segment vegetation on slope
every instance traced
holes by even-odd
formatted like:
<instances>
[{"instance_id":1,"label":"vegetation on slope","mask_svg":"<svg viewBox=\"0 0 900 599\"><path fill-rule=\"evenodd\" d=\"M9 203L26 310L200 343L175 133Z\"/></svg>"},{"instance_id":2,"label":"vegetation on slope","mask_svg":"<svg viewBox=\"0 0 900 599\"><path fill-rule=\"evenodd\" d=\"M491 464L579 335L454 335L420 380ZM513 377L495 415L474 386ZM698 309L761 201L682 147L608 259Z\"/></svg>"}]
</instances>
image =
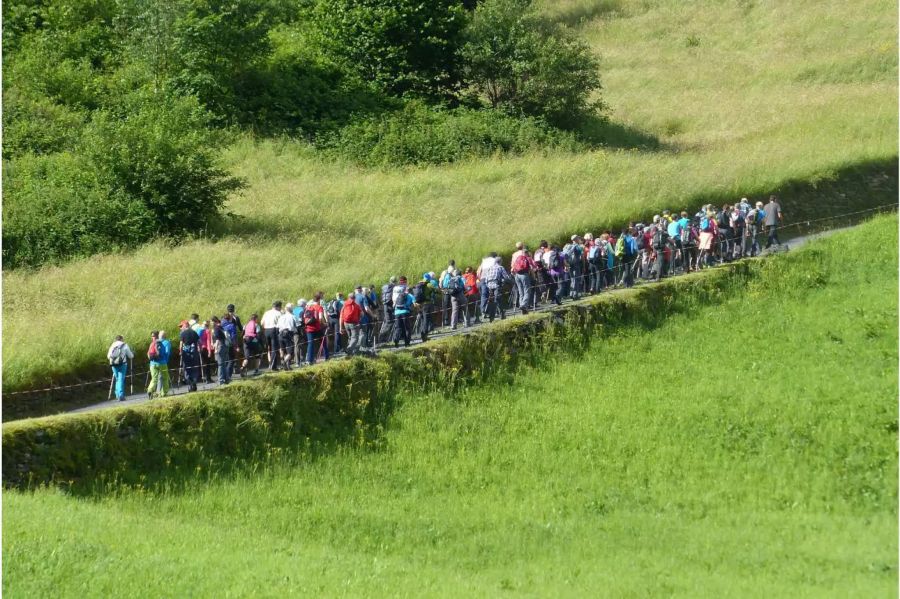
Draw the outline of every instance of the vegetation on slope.
<instances>
[{"instance_id":1,"label":"vegetation on slope","mask_svg":"<svg viewBox=\"0 0 900 599\"><path fill-rule=\"evenodd\" d=\"M723 304L676 316L659 328L631 330L596 340L577 362L553 361L509 384L477 386L456 394L411 395L402 401L377 449L353 449L169 491L136 489L105 497L78 499L53 491L4 493L3 590L16 595L192 594L196 595L286 593L393 595L604 593L610 594L883 596L897 591L897 305L897 219L885 218L766 262L740 295Z\"/></svg>"},{"instance_id":2,"label":"vegetation on slope","mask_svg":"<svg viewBox=\"0 0 900 599\"><path fill-rule=\"evenodd\" d=\"M220 239L185 243L175 248L159 242L127 255L106 256L34 272L4 273L4 387L6 391L105 375L103 355L113 334L122 333L138 345L151 329L170 326L191 312L219 311L233 301L242 314L263 308L277 297L293 300L317 290L336 291L362 282L377 283L391 274L413 275L442 266L451 256L461 263L475 262L485 251L615 224L668 207L674 209L781 191L788 221L894 201L896 185L896 5L880 0L851 5L842 2L652 3L622 2L559 2L546 9L555 20L575 26L603 60L604 95L614 127L595 131L607 148L581 153L545 151L518 157L498 157L440 167L376 170L327 160L303 142L241 138L225 154L231 172L247 181L247 191L227 207L240 217ZM56 332L49 347L30 332L38 320ZM791 181L808 184L800 190Z\"/></svg>"}]
</instances>

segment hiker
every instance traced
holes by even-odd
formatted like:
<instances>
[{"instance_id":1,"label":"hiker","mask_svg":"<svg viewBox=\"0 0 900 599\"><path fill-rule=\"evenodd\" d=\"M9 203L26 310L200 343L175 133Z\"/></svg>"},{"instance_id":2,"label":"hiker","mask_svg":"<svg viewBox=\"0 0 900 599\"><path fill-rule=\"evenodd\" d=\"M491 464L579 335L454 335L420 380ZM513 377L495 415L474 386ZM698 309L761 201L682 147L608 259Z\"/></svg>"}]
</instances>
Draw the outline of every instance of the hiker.
<instances>
[{"instance_id":1,"label":"hiker","mask_svg":"<svg viewBox=\"0 0 900 599\"><path fill-rule=\"evenodd\" d=\"M360 323L361 327L361 338L360 343L363 348L370 348L373 344L373 339L374 323L376 315L377 297L372 290L372 288L367 286L357 287L355 300L362 312Z\"/></svg>"},{"instance_id":2,"label":"hiker","mask_svg":"<svg viewBox=\"0 0 900 599\"><path fill-rule=\"evenodd\" d=\"M433 308L437 287L433 272L423 273L422 280L415 285L412 290L414 301L419 311L419 317L417 318L418 328L416 333L419 334L422 342L426 342L428 335L432 328Z\"/></svg>"},{"instance_id":3,"label":"hiker","mask_svg":"<svg viewBox=\"0 0 900 599\"><path fill-rule=\"evenodd\" d=\"M295 353L294 342L298 324L293 312L294 307L292 303L288 303L285 307L277 322L277 326L279 334L279 340L280 356L284 370L290 370L292 365Z\"/></svg>"},{"instance_id":4,"label":"hiker","mask_svg":"<svg viewBox=\"0 0 900 599\"><path fill-rule=\"evenodd\" d=\"M293 339L294 349L294 362L299 366L304 362L306 354L306 338L305 331L302 325L302 315L307 305L307 300L303 298L299 298L292 311L298 325Z\"/></svg>"},{"instance_id":5,"label":"hiker","mask_svg":"<svg viewBox=\"0 0 900 599\"><path fill-rule=\"evenodd\" d=\"M441 302L441 326L443 327L448 326L447 312L451 305L451 291L444 286L444 282L449 280L449 275L456 267L455 260L452 259L448 261L448 266L441 273L437 279L438 288L442 295Z\"/></svg>"},{"instance_id":6,"label":"hiker","mask_svg":"<svg viewBox=\"0 0 900 599\"><path fill-rule=\"evenodd\" d=\"M165 339L165 331L153 331L151 334L151 339L147 355L150 360L150 372L151 378L147 389L148 399L152 399L157 396L157 389L159 389L159 395L163 397L167 396L170 388L170 378L168 368L168 363L171 351L171 345L168 339Z\"/></svg>"},{"instance_id":7,"label":"hiker","mask_svg":"<svg viewBox=\"0 0 900 599\"><path fill-rule=\"evenodd\" d=\"M188 391L192 392L197 390L197 382L201 379L199 336L190 325L189 321L182 320L179 325L179 349L181 362L180 366L185 380L188 384Z\"/></svg>"},{"instance_id":8,"label":"hiker","mask_svg":"<svg viewBox=\"0 0 900 599\"><path fill-rule=\"evenodd\" d=\"M345 299L343 293L338 292L332 300L328 302L324 308L329 329L333 332L332 352L335 353L341 351L341 327L339 326L340 316L340 312L343 306ZM353 295L349 293L348 297Z\"/></svg>"},{"instance_id":9,"label":"hiker","mask_svg":"<svg viewBox=\"0 0 900 599\"><path fill-rule=\"evenodd\" d=\"M745 234L747 238L748 248L749 255L752 257L758 255L760 251L760 247L758 237L760 227L764 221L764 210L762 201L757 201L754 206L747 214L745 218Z\"/></svg>"},{"instance_id":10,"label":"hiker","mask_svg":"<svg viewBox=\"0 0 900 599\"><path fill-rule=\"evenodd\" d=\"M393 293L394 319L395 323L393 335L394 346L398 348L401 338L407 348L410 344L410 339L409 320L415 301L412 294L408 291L406 285L407 281L405 277L400 277L398 285L394 286Z\"/></svg>"},{"instance_id":11,"label":"hiker","mask_svg":"<svg viewBox=\"0 0 900 599\"><path fill-rule=\"evenodd\" d=\"M458 324L460 312L462 312L465 327L469 327L468 313L467 309L466 286L465 280L456 267L446 273L443 280L440 282L441 288L447 290L447 295L450 299L451 306L450 325L451 330L455 330Z\"/></svg>"},{"instance_id":12,"label":"hiker","mask_svg":"<svg viewBox=\"0 0 900 599\"><path fill-rule=\"evenodd\" d=\"M233 353L235 357L239 357L242 349L242 339L241 337L243 329L243 325L241 320L235 313L235 304L228 304L226 307L226 313L230 322L234 323L235 331ZM243 372L241 370L241 376L243 376Z\"/></svg>"},{"instance_id":13,"label":"hiker","mask_svg":"<svg viewBox=\"0 0 900 599\"><path fill-rule=\"evenodd\" d=\"M605 247L601 237L595 240L591 239L587 250L588 290L591 294L600 292L603 288L603 272L605 268L606 257L604 253Z\"/></svg>"},{"instance_id":14,"label":"hiker","mask_svg":"<svg viewBox=\"0 0 900 599\"><path fill-rule=\"evenodd\" d=\"M768 237L766 246L766 250L774 244L780 246L781 244L777 236L777 229L783 218L781 207L775 195L770 195L769 202L765 205L764 212L764 220Z\"/></svg>"},{"instance_id":15,"label":"hiker","mask_svg":"<svg viewBox=\"0 0 900 599\"><path fill-rule=\"evenodd\" d=\"M115 396L118 401L125 401L125 380L128 369L128 361L133 359L134 355L130 347L125 343L122 335L117 335L108 350L107 358L112 369L113 377L115 381Z\"/></svg>"},{"instance_id":16,"label":"hiker","mask_svg":"<svg viewBox=\"0 0 900 599\"><path fill-rule=\"evenodd\" d=\"M710 211L700 219L699 226L699 239L698 246L699 252L697 260L697 269L710 265L709 262L709 256L713 249L713 243L716 236L715 214Z\"/></svg>"},{"instance_id":17,"label":"hiker","mask_svg":"<svg viewBox=\"0 0 900 599\"><path fill-rule=\"evenodd\" d=\"M716 214L716 223L718 230L718 234L716 238L718 253L722 262L731 261L732 237L732 230L730 224L730 220L731 206L724 204L721 209Z\"/></svg>"},{"instance_id":18,"label":"hiker","mask_svg":"<svg viewBox=\"0 0 900 599\"><path fill-rule=\"evenodd\" d=\"M278 370L279 356L279 338L277 324L281 315L282 307L282 302L280 300L273 302L272 307L264 313L260 324L262 326L266 343L268 354L269 369L273 371Z\"/></svg>"},{"instance_id":19,"label":"hiker","mask_svg":"<svg viewBox=\"0 0 900 599\"><path fill-rule=\"evenodd\" d=\"M623 229L617 243L615 253L616 258L620 261L623 272L622 281L626 287L630 288L634 284L632 271L633 265L638 256L637 244L634 237L636 231L632 226L626 229Z\"/></svg>"},{"instance_id":20,"label":"hiker","mask_svg":"<svg viewBox=\"0 0 900 599\"><path fill-rule=\"evenodd\" d=\"M562 252L566 263L566 279L567 295L572 299L579 299L583 287L582 283L583 279L583 255L584 251L581 238L576 235L572 235L569 243L565 245Z\"/></svg>"},{"instance_id":21,"label":"hiker","mask_svg":"<svg viewBox=\"0 0 900 599\"><path fill-rule=\"evenodd\" d=\"M230 345L231 341L228 334L223 326L223 321L214 315L209 319L213 326L212 337L213 347L218 369L218 383L225 386L231 382L233 364L231 361Z\"/></svg>"},{"instance_id":22,"label":"hiker","mask_svg":"<svg viewBox=\"0 0 900 599\"><path fill-rule=\"evenodd\" d=\"M466 314L467 322L478 324L480 323L479 306L479 294L477 282L477 276L471 266L467 266L462 276L465 284L465 294ZM469 309L471 305L472 317L468 315Z\"/></svg>"},{"instance_id":23,"label":"hiker","mask_svg":"<svg viewBox=\"0 0 900 599\"><path fill-rule=\"evenodd\" d=\"M669 237L667 227L664 219L660 219L653 229L652 236L652 248L654 256L655 281L659 282L664 275L665 277L666 265L665 254L668 248Z\"/></svg>"},{"instance_id":24,"label":"hiker","mask_svg":"<svg viewBox=\"0 0 900 599\"><path fill-rule=\"evenodd\" d=\"M511 279L509 274L503 266L502 261L500 257L495 257L493 265L486 268L482 273L483 289L483 296L481 300L482 306L482 312L487 314L492 322L498 310L501 319L505 319L505 310L503 302L502 291L503 286ZM489 301L492 296L494 300L494 311L489 311Z\"/></svg>"},{"instance_id":25,"label":"hiker","mask_svg":"<svg viewBox=\"0 0 900 599\"><path fill-rule=\"evenodd\" d=\"M393 289L397 282L396 276L391 276L386 284L382 286L381 291L382 322L378 337L380 342L384 342L388 340L394 324L393 293Z\"/></svg>"},{"instance_id":26,"label":"hiker","mask_svg":"<svg viewBox=\"0 0 900 599\"><path fill-rule=\"evenodd\" d=\"M328 361L329 353L327 344L325 341L325 335L327 324L324 309L321 304L324 296L323 292L319 291L314 295L314 299L308 303L303 313L302 322L306 336L307 348L306 359L306 363L310 365L314 364L319 354L323 355L324 359Z\"/></svg>"},{"instance_id":27,"label":"hiker","mask_svg":"<svg viewBox=\"0 0 900 599\"><path fill-rule=\"evenodd\" d=\"M348 357L357 353L360 347L361 335L361 327L360 323L362 316L362 310L355 300L355 294L350 293L342 304L341 310L339 314L338 325L339 329L347 338L346 353Z\"/></svg>"},{"instance_id":28,"label":"hiker","mask_svg":"<svg viewBox=\"0 0 900 599\"><path fill-rule=\"evenodd\" d=\"M215 366L214 345L212 339L212 332L213 328L209 320L202 322L202 328L199 332L199 342L198 346L201 360L201 370L204 381L208 384L212 384L212 377Z\"/></svg>"},{"instance_id":29,"label":"hiker","mask_svg":"<svg viewBox=\"0 0 900 599\"><path fill-rule=\"evenodd\" d=\"M564 260L557 245L549 245L542 253L542 261L546 269L548 275L547 288L549 292L548 300L557 304L555 305L561 305L563 296L564 274Z\"/></svg>"},{"instance_id":30,"label":"hiker","mask_svg":"<svg viewBox=\"0 0 900 599\"><path fill-rule=\"evenodd\" d=\"M512 260L511 267L517 292L518 306L522 314L527 314L532 303L531 292L532 294L532 274L536 269L536 265L524 244L520 242L517 246L519 249Z\"/></svg>"},{"instance_id":31,"label":"hiker","mask_svg":"<svg viewBox=\"0 0 900 599\"><path fill-rule=\"evenodd\" d=\"M221 320L220 325L226 335L225 346L227 355L228 373L227 379L229 383L235 370L236 352L238 345L238 328L233 315L226 311Z\"/></svg>"},{"instance_id":32,"label":"hiker","mask_svg":"<svg viewBox=\"0 0 900 599\"><path fill-rule=\"evenodd\" d=\"M258 323L258 315L253 312L243 330L243 339L244 359L241 366L242 372L246 372L250 364L251 360L255 360L255 364L254 375L258 375L262 351L261 344L259 338L260 331Z\"/></svg>"},{"instance_id":33,"label":"hiker","mask_svg":"<svg viewBox=\"0 0 900 599\"><path fill-rule=\"evenodd\" d=\"M729 219L733 237L732 258L737 259L741 258L744 254L745 236L744 232L745 224L745 216L742 212L739 204L735 204L731 210Z\"/></svg>"}]
</instances>

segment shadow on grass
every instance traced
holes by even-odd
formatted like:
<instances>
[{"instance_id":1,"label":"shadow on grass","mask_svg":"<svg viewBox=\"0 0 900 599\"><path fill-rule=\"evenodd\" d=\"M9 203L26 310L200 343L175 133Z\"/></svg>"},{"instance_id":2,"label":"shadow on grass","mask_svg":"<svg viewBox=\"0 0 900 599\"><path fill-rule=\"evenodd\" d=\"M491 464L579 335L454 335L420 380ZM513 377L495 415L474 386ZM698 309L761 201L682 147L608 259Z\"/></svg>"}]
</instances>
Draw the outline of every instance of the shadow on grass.
<instances>
[{"instance_id":1,"label":"shadow on grass","mask_svg":"<svg viewBox=\"0 0 900 599\"><path fill-rule=\"evenodd\" d=\"M625 124L617 123L601 117L592 115L584 118L575 131L579 140L595 148L603 147L617 149L631 149L651 152L672 151L676 148L663 143L653 134Z\"/></svg>"},{"instance_id":2,"label":"shadow on grass","mask_svg":"<svg viewBox=\"0 0 900 599\"><path fill-rule=\"evenodd\" d=\"M582 25L599 17L615 16L624 12L620 0L581 0L554 11L549 20L571 27L577 27Z\"/></svg>"}]
</instances>

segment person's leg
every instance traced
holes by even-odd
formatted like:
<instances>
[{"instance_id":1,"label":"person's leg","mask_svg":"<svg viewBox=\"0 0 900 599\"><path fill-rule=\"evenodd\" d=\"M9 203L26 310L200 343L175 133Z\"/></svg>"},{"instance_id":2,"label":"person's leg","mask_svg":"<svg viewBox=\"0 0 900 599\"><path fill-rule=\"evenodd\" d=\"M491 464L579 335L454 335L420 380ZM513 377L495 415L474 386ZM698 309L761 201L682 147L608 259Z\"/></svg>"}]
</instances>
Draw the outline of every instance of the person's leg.
<instances>
[{"instance_id":1,"label":"person's leg","mask_svg":"<svg viewBox=\"0 0 900 599\"><path fill-rule=\"evenodd\" d=\"M449 325L451 330L455 330L457 326L459 317L459 310L460 304L459 299L457 295L449 295L450 305L450 312Z\"/></svg>"},{"instance_id":2,"label":"person's leg","mask_svg":"<svg viewBox=\"0 0 900 599\"><path fill-rule=\"evenodd\" d=\"M169 371L167 366L163 364L160 368L161 395L161 396L166 397L169 392L171 384Z\"/></svg>"},{"instance_id":3,"label":"person's leg","mask_svg":"<svg viewBox=\"0 0 900 599\"><path fill-rule=\"evenodd\" d=\"M658 250L656 253L654 266L655 272L655 281L660 281L663 275L664 261L664 250Z\"/></svg>"},{"instance_id":4,"label":"person's leg","mask_svg":"<svg viewBox=\"0 0 900 599\"><path fill-rule=\"evenodd\" d=\"M477 285L480 296L480 308L482 315L486 312L488 300L488 295L485 283L482 281L478 281Z\"/></svg>"},{"instance_id":5,"label":"person's leg","mask_svg":"<svg viewBox=\"0 0 900 599\"><path fill-rule=\"evenodd\" d=\"M114 386L115 397L119 400L124 400L125 396L125 376L127 368L127 363L112 366L113 377L115 381Z\"/></svg>"},{"instance_id":6,"label":"person's leg","mask_svg":"<svg viewBox=\"0 0 900 599\"><path fill-rule=\"evenodd\" d=\"M407 314L400 317L399 320L401 325L400 329L405 346L409 346L411 341L411 337L409 327L410 314Z\"/></svg>"},{"instance_id":7,"label":"person's leg","mask_svg":"<svg viewBox=\"0 0 900 599\"><path fill-rule=\"evenodd\" d=\"M146 390L148 395L152 395L156 391L159 380L159 367L156 365L151 363L149 367L150 376L150 380L148 386Z\"/></svg>"}]
</instances>

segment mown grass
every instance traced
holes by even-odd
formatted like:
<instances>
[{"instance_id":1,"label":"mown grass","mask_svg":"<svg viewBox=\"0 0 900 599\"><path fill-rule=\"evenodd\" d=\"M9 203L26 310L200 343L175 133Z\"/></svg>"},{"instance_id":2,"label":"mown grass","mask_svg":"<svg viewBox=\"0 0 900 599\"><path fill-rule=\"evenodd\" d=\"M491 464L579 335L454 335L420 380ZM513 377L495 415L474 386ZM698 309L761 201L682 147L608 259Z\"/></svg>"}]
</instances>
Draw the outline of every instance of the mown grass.
<instances>
[{"instance_id":1,"label":"mown grass","mask_svg":"<svg viewBox=\"0 0 900 599\"><path fill-rule=\"evenodd\" d=\"M229 207L240 218L217 240L188 242L175 248L156 243L129 255L101 256L38 272L4 272L3 385L7 391L69 380L78 375L104 375L103 353L116 332L141 341L152 328L170 328L191 311L218 312L234 301L242 315L265 308L274 298L295 300L316 290L345 290L357 283L379 283L391 274L439 270L451 256L463 263L473 262L488 250L508 248L519 239L531 241L612 225L668 207L675 209L776 191L788 181L823 181L859 164L882 164L896 182L897 128L896 4L881 0L856 3L799 1L705 2L581 1L546 3L550 14L576 26L603 58L604 95L613 125L587 127L584 134L607 145L583 154L547 153L409 170L371 170L323 160L305 145L291 141L239 139L225 154L234 172L247 179L250 188ZM865 186L855 186L841 203L818 206L813 195L782 198L787 218L874 204ZM53 337L33 334L37 323Z\"/></svg>"},{"instance_id":2,"label":"mown grass","mask_svg":"<svg viewBox=\"0 0 900 599\"><path fill-rule=\"evenodd\" d=\"M175 491L130 490L92 499L76 499L59 492L4 493L3 590L17 596L282 596L289 594L392 596L500 595L609 596L897 596L897 229L896 218L886 217L769 261L741 295L719 305L676 316L655 330L632 329L595 341L578 361L552 361L542 369L521 373L514 385L484 385L450 396L439 393L404 398L376 450L350 449L310 462L289 462L223 480L199 481Z\"/></svg>"}]
</instances>

